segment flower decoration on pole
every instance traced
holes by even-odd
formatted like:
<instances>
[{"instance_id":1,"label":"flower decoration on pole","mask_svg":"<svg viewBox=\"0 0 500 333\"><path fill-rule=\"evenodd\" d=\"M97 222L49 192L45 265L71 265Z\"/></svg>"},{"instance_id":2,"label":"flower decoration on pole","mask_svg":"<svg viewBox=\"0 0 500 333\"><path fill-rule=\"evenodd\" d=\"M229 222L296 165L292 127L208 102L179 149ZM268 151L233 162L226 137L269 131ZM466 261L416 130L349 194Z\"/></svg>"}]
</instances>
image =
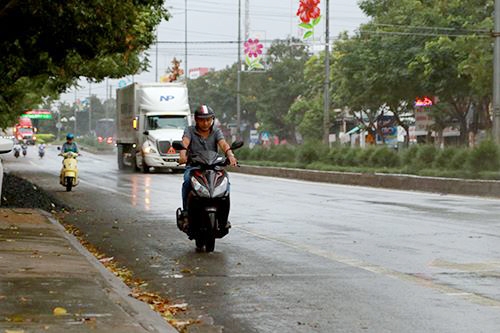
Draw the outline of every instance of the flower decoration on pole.
<instances>
[{"instance_id":1,"label":"flower decoration on pole","mask_svg":"<svg viewBox=\"0 0 500 333\"><path fill-rule=\"evenodd\" d=\"M321 13L319 5L321 0L300 0L298 9L296 15L299 17L300 21L299 27L306 29L302 39L306 39L312 36L314 32L314 27L320 22L321 18Z\"/></svg>"},{"instance_id":2,"label":"flower decoration on pole","mask_svg":"<svg viewBox=\"0 0 500 333\"><path fill-rule=\"evenodd\" d=\"M178 80L178 78L184 74L184 70L180 68L180 66L181 60L178 60L174 57L171 63L172 63L172 68L168 68L166 74L160 78L160 82L174 82Z\"/></svg>"},{"instance_id":3,"label":"flower decoration on pole","mask_svg":"<svg viewBox=\"0 0 500 333\"><path fill-rule=\"evenodd\" d=\"M261 62L262 58L262 54L263 44L257 38L253 39L249 38L244 44L245 63L249 70L259 69L263 69L264 67Z\"/></svg>"}]
</instances>

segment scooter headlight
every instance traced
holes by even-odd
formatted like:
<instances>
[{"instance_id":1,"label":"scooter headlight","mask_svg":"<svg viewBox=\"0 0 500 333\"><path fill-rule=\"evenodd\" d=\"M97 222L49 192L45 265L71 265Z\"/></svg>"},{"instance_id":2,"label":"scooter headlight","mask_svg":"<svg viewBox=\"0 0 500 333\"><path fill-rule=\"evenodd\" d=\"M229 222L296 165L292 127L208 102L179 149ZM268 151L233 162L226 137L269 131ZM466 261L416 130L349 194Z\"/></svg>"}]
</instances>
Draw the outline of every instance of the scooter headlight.
<instances>
[{"instance_id":1,"label":"scooter headlight","mask_svg":"<svg viewBox=\"0 0 500 333\"><path fill-rule=\"evenodd\" d=\"M213 197L216 197L223 196L227 190L228 184L228 178L224 178L219 185L216 186L213 192Z\"/></svg>"},{"instance_id":2,"label":"scooter headlight","mask_svg":"<svg viewBox=\"0 0 500 333\"><path fill-rule=\"evenodd\" d=\"M200 183L195 177L192 177L191 180L193 187L193 188L200 197L210 197L210 194L207 188L201 184Z\"/></svg>"}]
</instances>

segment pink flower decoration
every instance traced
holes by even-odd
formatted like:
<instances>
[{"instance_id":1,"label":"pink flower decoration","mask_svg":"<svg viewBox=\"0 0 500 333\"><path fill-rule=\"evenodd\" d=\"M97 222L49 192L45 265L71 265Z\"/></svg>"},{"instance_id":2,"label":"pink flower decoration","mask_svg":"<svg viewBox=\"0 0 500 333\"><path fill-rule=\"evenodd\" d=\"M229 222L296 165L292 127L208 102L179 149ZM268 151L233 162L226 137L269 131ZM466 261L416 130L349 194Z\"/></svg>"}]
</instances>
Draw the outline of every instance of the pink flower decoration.
<instances>
[{"instance_id":1,"label":"pink flower decoration","mask_svg":"<svg viewBox=\"0 0 500 333\"><path fill-rule=\"evenodd\" d=\"M320 0L300 0L299 7L299 8L296 14L300 18L301 22L305 23L309 23L311 19L315 19L319 17L320 15L320 10L319 6Z\"/></svg>"},{"instance_id":2,"label":"pink flower decoration","mask_svg":"<svg viewBox=\"0 0 500 333\"><path fill-rule=\"evenodd\" d=\"M262 50L263 46L259 41L257 38L255 39L248 39L248 41L244 43L244 52L248 57L252 57L256 58L260 55L262 54Z\"/></svg>"}]
</instances>

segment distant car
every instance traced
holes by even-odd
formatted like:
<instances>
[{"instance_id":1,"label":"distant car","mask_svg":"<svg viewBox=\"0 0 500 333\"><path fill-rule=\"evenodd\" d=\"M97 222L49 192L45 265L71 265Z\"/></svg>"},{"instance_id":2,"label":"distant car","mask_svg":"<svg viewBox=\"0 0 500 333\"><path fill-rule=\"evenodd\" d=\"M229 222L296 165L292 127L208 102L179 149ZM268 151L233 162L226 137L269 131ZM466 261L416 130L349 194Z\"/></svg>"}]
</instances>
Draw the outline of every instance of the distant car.
<instances>
[{"instance_id":1,"label":"distant car","mask_svg":"<svg viewBox=\"0 0 500 333\"><path fill-rule=\"evenodd\" d=\"M7 153L11 151L14 145L14 143L12 139L2 138L0 138L0 154L2 154ZM0 159L0 197L2 192L3 174L3 164L1 158ZM1 204L1 199L0 201L0 206Z\"/></svg>"}]
</instances>

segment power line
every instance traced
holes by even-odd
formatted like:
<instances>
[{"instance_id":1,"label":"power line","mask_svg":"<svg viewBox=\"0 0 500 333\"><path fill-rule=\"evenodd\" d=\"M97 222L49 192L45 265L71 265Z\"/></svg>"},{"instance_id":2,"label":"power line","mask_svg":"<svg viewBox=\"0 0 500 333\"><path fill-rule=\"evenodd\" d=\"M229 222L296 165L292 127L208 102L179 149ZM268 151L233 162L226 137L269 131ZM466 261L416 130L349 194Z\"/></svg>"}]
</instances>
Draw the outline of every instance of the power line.
<instances>
[{"instance_id":1,"label":"power line","mask_svg":"<svg viewBox=\"0 0 500 333\"><path fill-rule=\"evenodd\" d=\"M417 32L405 32L391 31L369 30L362 29L358 31L361 34L371 34L401 36L411 36L434 37L439 37L443 36L454 37L469 37L488 38L492 37L488 34L464 34L456 33L458 34L448 33L441 33L435 32L437 33Z\"/></svg>"}]
</instances>

